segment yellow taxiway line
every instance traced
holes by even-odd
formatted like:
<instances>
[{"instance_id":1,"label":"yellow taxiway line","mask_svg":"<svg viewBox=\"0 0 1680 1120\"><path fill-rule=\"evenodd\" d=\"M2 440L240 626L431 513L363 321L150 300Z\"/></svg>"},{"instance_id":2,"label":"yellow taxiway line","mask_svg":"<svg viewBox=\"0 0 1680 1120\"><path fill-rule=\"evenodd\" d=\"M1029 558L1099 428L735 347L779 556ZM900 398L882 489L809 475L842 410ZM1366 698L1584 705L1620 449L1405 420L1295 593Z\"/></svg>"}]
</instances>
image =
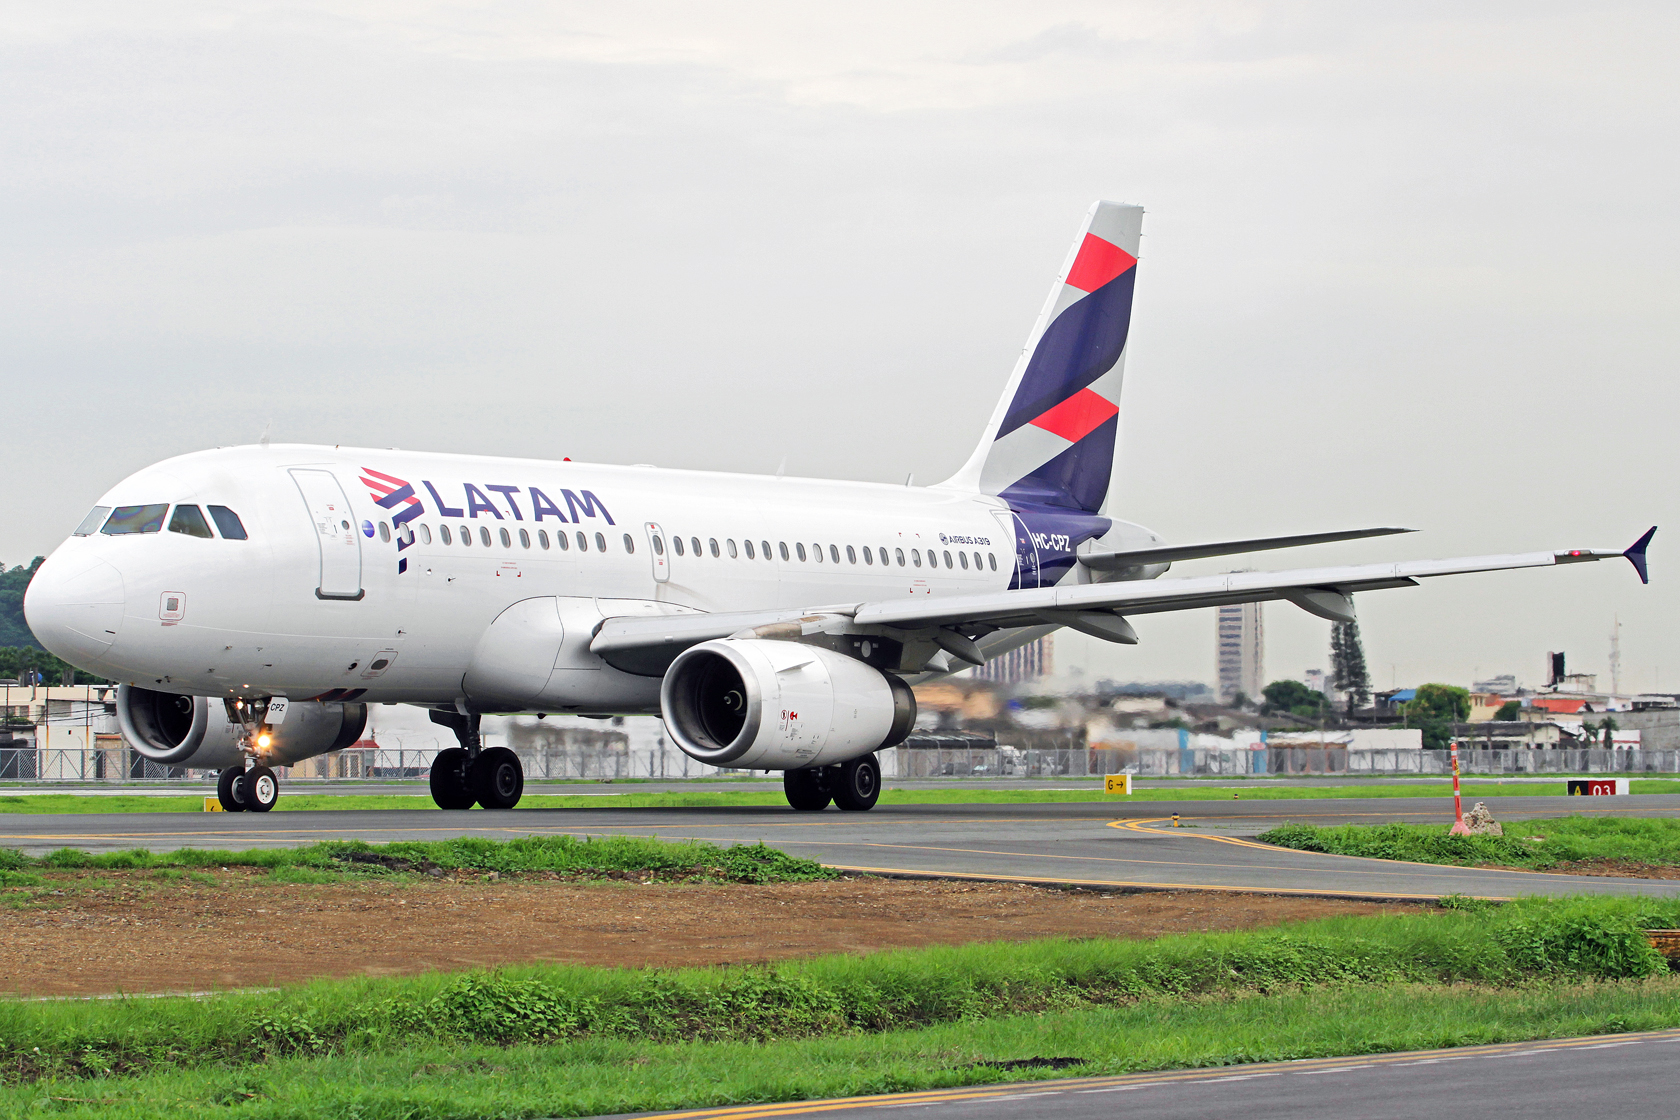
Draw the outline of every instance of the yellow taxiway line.
<instances>
[{"instance_id":1,"label":"yellow taxiway line","mask_svg":"<svg viewBox=\"0 0 1680 1120\"><path fill-rule=\"evenodd\" d=\"M1379 1055L1366 1055L1272 1063L1260 1063L1104 1077L1072 1078L879 1095L733 1106L649 1114L643 1120L755 1120L878 1107L939 1104L1030 1095L1103 1092L1152 1086L1266 1076L1317 1074L1352 1068L1404 1066L1483 1057L1519 1056L1536 1051L1606 1048L1633 1044L1680 1040L1680 1030L1539 1040Z\"/></svg>"}]
</instances>

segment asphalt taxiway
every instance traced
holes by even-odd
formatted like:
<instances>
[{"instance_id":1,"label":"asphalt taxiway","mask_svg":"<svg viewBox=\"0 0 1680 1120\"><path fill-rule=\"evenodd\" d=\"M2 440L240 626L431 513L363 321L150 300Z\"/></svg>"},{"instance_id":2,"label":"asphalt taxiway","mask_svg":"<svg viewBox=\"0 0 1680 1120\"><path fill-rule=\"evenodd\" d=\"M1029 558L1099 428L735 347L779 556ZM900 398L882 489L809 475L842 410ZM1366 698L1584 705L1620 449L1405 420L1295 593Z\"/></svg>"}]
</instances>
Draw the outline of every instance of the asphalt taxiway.
<instances>
[{"instance_id":1,"label":"asphalt taxiway","mask_svg":"<svg viewBox=\"0 0 1680 1120\"><path fill-rule=\"evenodd\" d=\"M762 842L836 867L889 874L961 876L1068 884L1108 890L1201 889L1377 898L1433 898L1454 893L1494 898L1534 894L1680 894L1680 881L1585 876L1425 865L1292 851L1258 843L1253 836L1286 821L1320 824L1452 821L1451 798L1132 801L1119 797L1109 801L1042 804L881 805L869 813L800 813L781 807L677 809L523 809L453 813L404 809L277 812L266 814L150 813L0 815L0 845L39 854L65 846L84 850L273 847L342 838L381 842L472 836L499 839L536 835L644 835L725 843ZM1680 812L1680 795L1645 795L1598 799L1511 796L1499 798L1494 810L1505 821L1580 813L1666 817Z\"/></svg>"},{"instance_id":2,"label":"asphalt taxiway","mask_svg":"<svg viewBox=\"0 0 1680 1120\"><path fill-rule=\"evenodd\" d=\"M642 1115L645 1120L766 1120L837 1114L866 1118L894 1116L1045 1118L1049 1120L1109 1120L1117 1114L1147 1116L1154 1120L1204 1120L1211 1117L1239 1117L1243 1120L1406 1120L1468 1114L1519 1116L1529 1120L1577 1120L1581 1117L1614 1116L1621 1120L1656 1120L1673 1116L1680 1087L1680 1031L1662 1031L1376 1055L958 1088L867 1097L751 1105Z\"/></svg>"}]
</instances>

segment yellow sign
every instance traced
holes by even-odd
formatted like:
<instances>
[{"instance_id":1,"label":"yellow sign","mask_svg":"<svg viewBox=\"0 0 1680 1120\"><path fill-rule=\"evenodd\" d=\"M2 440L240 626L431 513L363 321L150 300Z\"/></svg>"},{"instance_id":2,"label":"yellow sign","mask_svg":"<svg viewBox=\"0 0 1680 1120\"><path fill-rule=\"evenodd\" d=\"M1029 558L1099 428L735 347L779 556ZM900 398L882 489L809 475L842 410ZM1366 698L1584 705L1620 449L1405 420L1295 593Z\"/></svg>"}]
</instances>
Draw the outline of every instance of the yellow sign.
<instances>
[{"instance_id":1,"label":"yellow sign","mask_svg":"<svg viewBox=\"0 0 1680 1120\"><path fill-rule=\"evenodd\" d=\"M206 796L203 800L203 811L208 812L220 812L224 811L222 806L218 797L210 796Z\"/></svg>"},{"instance_id":2,"label":"yellow sign","mask_svg":"<svg viewBox=\"0 0 1680 1120\"><path fill-rule=\"evenodd\" d=\"M1105 793L1115 795L1131 795L1131 774L1106 775L1105 782Z\"/></svg>"}]
</instances>

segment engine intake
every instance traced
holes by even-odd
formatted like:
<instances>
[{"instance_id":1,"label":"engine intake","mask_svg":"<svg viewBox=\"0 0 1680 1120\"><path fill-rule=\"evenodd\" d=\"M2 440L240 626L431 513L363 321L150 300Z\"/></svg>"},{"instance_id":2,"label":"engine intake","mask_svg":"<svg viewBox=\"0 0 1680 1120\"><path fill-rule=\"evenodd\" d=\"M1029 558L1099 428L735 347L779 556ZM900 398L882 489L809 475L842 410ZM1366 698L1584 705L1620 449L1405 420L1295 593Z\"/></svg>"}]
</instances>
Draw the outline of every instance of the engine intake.
<instances>
[{"instance_id":1,"label":"engine intake","mask_svg":"<svg viewBox=\"0 0 1680 1120\"><path fill-rule=\"evenodd\" d=\"M213 769L239 764L242 726L230 717L221 699L173 694L126 684L118 687L116 707L120 727L126 741L143 757L165 765ZM265 729L269 743L258 752L268 765L286 765L351 745L358 739L366 725L366 704L308 702L291 704L282 723Z\"/></svg>"},{"instance_id":2,"label":"engine intake","mask_svg":"<svg viewBox=\"0 0 1680 1120\"><path fill-rule=\"evenodd\" d=\"M839 763L903 741L914 725L917 704L909 686L901 679L839 653L820 647L793 642L749 638L712 640L689 648L675 659L661 682L661 703L667 732L682 751L699 761L715 766L762 769L793 769Z\"/></svg>"}]
</instances>

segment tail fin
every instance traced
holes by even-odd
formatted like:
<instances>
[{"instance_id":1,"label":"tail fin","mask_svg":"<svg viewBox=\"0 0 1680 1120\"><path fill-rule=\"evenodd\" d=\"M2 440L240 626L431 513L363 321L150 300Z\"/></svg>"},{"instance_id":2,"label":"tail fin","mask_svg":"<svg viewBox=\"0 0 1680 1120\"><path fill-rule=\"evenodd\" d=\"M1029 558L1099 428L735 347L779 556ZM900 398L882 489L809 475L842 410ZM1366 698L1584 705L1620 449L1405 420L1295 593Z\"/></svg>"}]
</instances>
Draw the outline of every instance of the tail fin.
<instances>
[{"instance_id":1,"label":"tail fin","mask_svg":"<svg viewBox=\"0 0 1680 1120\"><path fill-rule=\"evenodd\" d=\"M1113 468L1124 355L1130 321L1143 209L1099 200L1091 208L976 451L965 466L943 485L1005 497L1012 507L1050 507L1099 514L1107 504Z\"/></svg>"}]
</instances>

